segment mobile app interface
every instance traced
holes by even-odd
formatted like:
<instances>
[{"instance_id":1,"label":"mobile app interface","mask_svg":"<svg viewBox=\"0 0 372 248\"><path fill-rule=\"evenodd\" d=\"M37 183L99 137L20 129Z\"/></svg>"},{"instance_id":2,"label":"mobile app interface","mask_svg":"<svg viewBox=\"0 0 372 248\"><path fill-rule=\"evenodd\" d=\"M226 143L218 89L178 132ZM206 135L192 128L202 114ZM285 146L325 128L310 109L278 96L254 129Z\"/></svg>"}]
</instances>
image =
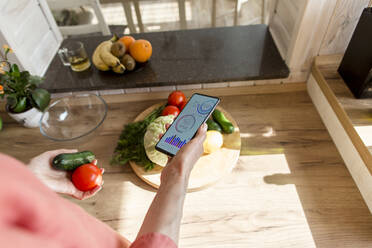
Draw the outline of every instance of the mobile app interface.
<instances>
[{"instance_id":1,"label":"mobile app interface","mask_svg":"<svg viewBox=\"0 0 372 248\"><path fill-rule=\"evenodd\" d=\"M176 118L174 122L163 136L156 146L170 153L171 154L175 155L181 147L191 140L196 132L200 126L206 119L219 101L218 98L211 97L197 94L194 94L178 117Z\"/></svg>"}]
</instances>

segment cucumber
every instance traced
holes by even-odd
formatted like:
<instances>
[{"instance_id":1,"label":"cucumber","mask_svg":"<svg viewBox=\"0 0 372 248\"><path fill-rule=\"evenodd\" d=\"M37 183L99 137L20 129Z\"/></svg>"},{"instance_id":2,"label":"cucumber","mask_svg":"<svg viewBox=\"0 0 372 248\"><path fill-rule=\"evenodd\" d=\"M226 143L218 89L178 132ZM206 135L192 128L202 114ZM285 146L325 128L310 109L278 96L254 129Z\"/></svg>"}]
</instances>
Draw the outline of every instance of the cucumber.
<instances>
[{"instance_id":1,"label":"cucumber","mask_svg":"<svg viewBox=\"0 0 372 248\"><path fill-rule=\"evenodd\" d=\"M215 130L219 132L222 132L222 130L220 126L217 122L213 121L213 119L212 118L208 118L208 120L206 122L208 126L208 130Z\"/></svg>"},{"instance_id":2,"label":"cucumber","mask_svg":"<svg viewBox=\"0 0 372 248\"><path fill-rule=\"evenodd\" d=\"M216 109L212 114L213 118L221 127L223 131L224 132L229 134L234 132L234 127L232 123L226 118L222 112Z\"/></svg>"},{"instance_id":3,"label":"cucumber","mask_svg":"<svg viewBox=\"0 0 372 248\"><path fill-rule=\"evenodd\" d=\"M72 153L63 153L58 155L53 159L52 164L53 168L60 170L71 171L84 164L90 163L95 159L95 155L92 152L88 151L82 151L84 152Z\"/></svg>"}]
</instances>

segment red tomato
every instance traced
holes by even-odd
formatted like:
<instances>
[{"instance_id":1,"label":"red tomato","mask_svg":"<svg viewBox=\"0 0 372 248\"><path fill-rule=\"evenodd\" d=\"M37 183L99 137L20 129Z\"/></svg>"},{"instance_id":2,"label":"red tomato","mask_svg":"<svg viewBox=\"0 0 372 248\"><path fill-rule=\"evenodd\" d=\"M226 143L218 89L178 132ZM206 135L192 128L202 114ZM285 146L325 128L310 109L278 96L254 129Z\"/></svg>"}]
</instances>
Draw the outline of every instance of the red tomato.
<instances>
[{"instance_id":1,"label":"red tomato","mask_svg":"<svg viewBox=\"0 0 372 248\"><path fill-rule=\"evenodd\" d=\"M91 190L102 183L102 175L101 171L96 165L92 164L86 164L81 166L76 169L75 170L72 175L72 181L76 188L82 191L87 191Z\"/></svg>"},{"instance_id":2,"label":"red tomato","mask_svg":"<svg viewBox=\"0 0 372 248\"><path fill-rule=\"evenodd\" d=\"M187 103L186 99L180 106L180 108L179 106L180 110L181 112Z\"/></svg>"},{"instance_id":3,"label":"red tomato","mask_svg":"<svg viewBox=\"0 0 372 248\"><path fill-rule=\"evenodd\" d=\"M175 106L166 106L163 110L161 114L162 116L173 115L176 117L180 113L179 109Z\"/></svg>"},{"instance_id":4,"label":"red tomato","mask_svg":"<svg viewBox=\"0 0 372 248\"><path fill-rule=\"evenodd\" d=\"M184 103L186 100L186 98L183 92L179 91L173 91L168 97L168 105L172 105L175 106L180 107L182 103Z\"/></svg>"}]
</instances>

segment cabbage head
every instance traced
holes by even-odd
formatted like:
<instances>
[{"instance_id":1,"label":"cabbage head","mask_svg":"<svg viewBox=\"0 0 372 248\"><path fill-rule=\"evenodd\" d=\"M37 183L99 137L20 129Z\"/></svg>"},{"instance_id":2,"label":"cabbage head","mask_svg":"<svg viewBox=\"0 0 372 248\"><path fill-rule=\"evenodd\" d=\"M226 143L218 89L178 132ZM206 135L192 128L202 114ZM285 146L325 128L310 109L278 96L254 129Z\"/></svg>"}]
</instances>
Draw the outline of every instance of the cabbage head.
<instances>
[{"instance_id":1,"label":"cabbage head","mask_svg":"<svg viewBox=\"0 0 372 248\"><path fill-rule=\"evenodd\" d=\"M157 118L151 123L148 126L146 132L144 136L144 146L146 153L147 157L154 163L164 167L167 164L168 160L168 156L160 152L155 149L155 146L159 140L159 136L160 134L164 134L166 131L165 125L167 124L171 124L174 120L174 116L173 115L169 115L167 116L161 116Z\"/></svg>"}]
</instances>

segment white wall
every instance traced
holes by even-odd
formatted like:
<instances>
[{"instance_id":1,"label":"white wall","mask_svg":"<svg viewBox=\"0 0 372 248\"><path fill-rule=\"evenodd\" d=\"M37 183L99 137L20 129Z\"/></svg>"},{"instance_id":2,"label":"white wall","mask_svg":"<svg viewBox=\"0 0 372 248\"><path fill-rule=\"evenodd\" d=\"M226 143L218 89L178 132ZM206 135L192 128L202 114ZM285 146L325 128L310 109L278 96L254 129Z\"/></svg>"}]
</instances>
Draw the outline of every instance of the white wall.
<instances>
[{"instance_id":1,"label":"white wall","mask_svg":"<svg viewBox=\"0 0 372 248\"><path fill-rule=\"evenodd\" d=\"M368 4L372 4L372 0L267 0L271 2L272 8L269 22L270 30L283 58L291 70L290 81L306 81L308 77L315 56L342 53L344 53L352 35L361 13Z\"/></svg>"},{"instance_id":2,"label":"white wall","mask_svg":"<svg viewBox=\"0 0 372 248\"><path fill-rule=\"evenodd\" d=\"M327 32L323 40L319 53L321 55L333 54L338 53L344 53L350 40L364 8L368 6L368 4L372 4L372 1L368 0L338 0L337 2L332 16L328 27Z\"/></svg>"},{"instance_id":3,"label":"white wall","mask_svg":"<svg viewBox=\"0 0 372 248\"><path fill-rule=\"evenodd\" d=\"M17 63L23 68L29 71L33 74L42 76L45 72L56 52L62 40L58 28L56 28L55 23L48 8L43 8L46 4L45 0L0 0L0 40L1 44L7 44L13 49L15 54L10 58Z\"/></svg>"},{"instance_id":4,"label":"white wall","mask_svg":"<svg viewBox=\"0 0 372 248\"><path fill-rule=\"evenodd\" d=\"M306 0L268 0L274 5L273 10L272 16L270 22L271 31L274 39L278 47L283 58L285 58L288 51L291 40L293 36L296 22L302 13L301 12L301 8L303 4L305 4Z\"/></svg>"}]
</instances>

